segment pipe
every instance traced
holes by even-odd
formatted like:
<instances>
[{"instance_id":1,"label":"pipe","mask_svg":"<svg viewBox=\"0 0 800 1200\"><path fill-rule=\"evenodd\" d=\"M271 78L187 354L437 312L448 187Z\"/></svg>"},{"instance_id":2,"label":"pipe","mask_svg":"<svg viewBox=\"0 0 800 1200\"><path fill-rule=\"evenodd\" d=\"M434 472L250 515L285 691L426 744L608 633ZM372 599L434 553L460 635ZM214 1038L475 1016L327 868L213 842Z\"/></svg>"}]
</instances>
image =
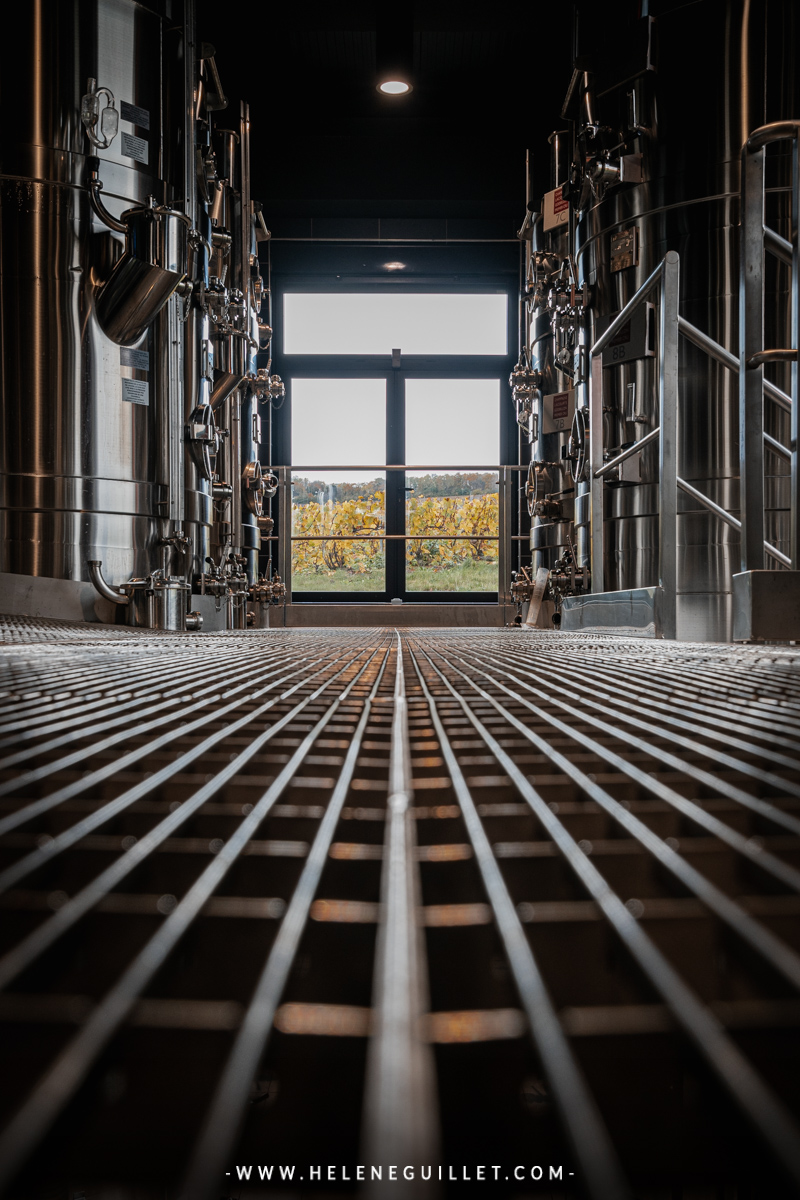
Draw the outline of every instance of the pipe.
<instances>
[{"instance_id":1,"label":"pipe","mask_svg":"<svg viewBox=\"0 0 800 1200\"><path fill-rule=\"evenodd\" d=\"M114 231L128 235L127 225L113 217L104 206L99 195L103 188L102 182L99 178L99 166L93 166L90 172L89 185L90 202L93 210L104 224Z\"/></svg>"},{"instance_id":2,"label":"pipe","mask_svg":"<svg viewBox=\"0 0 800 1200\"><path fill-rule=\"evenodd\" d=\"M91 581L95 588L101 596L112 603L119 605L129 605L129 597L113 589L104 579L101 570L102 560L87 560L87 564Z\"/></svg>"}]
</instances>

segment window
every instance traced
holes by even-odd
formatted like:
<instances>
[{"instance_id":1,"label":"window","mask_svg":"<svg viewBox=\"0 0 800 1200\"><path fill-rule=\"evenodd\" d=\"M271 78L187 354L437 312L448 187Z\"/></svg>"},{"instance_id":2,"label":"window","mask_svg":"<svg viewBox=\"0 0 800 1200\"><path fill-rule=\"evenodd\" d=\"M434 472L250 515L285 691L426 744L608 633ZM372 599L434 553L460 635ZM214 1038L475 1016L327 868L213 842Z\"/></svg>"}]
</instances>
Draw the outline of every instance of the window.
<instances>
[{"instance_id":1,"label":"window","mask_svg":"<svg viewBox=\"0 0 800 1200\"><path fill-rule=\"evenodd\" d=\"M318 355L385 355L400 347L404 355L505 355L507 351L507 296L503 294L391 294L288 293L284 299L284 353Z\"/></svg>"},{"instance_id":2,"label":"window","mask_svg":"<svg viewBox=\"0 0 800 1200\"><path fill-rule=\"evenodd\" d=\"M385 593L386 541L374 540L385 528L386 378L297 378L292 380L291 399L292 471L292 587L296 591ZM361 466L367 470L344 469Z\"/></svg>"},{"instance_id":3,"label":"window","mask_svg":"<svg viewBox=\"0 0 800 1200\"><path fill-rule=\"evenodd\" d=\"M422 292L313 292L307 288L283 294L284 354L279 364L287 384L284 462L290 463L292 483L291 562L291 591L296 600L494 600L499 590L499 521L498 467L511 440L508 431L514 414L501 398L509 370L508 291Z\"/></svg>"},{"instance_id":4,"label":"window","mask_svg":"<svg viewBox=\"0 0 800 1200\"><path fill-rule=\"evenodd\" d=\"M499 406L499 379L456 379L436 378L408 378L405 383L406 460L410 464L427 464L431 469L406 472L406 532L411 536L406 545L406 590L416 592L456 591L461 592L489 592L498 588L498 479L500 415Z\"/></svg>"}]
</instances>

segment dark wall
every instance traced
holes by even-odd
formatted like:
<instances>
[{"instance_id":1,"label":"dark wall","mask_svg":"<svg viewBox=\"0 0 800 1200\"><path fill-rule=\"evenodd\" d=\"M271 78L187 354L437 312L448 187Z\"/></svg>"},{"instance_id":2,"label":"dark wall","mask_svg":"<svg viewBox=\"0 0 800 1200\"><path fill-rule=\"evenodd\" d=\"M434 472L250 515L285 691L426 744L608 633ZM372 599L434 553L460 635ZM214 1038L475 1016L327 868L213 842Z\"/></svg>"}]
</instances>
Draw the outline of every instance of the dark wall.
<instances>
[{"instance_id":1,"label":"dark wall","mask_svg":"<svg viewBox=\"0 0 800 1200\"><path fill-rule=\"evenodd\" d=\"M513 236L525 209L525 148L530 145L546 150L545 139L555 124L571 70L571 3L506 0L488 4L418 3L414 14L414 91L404 98L384 98L375 89L375 6L371 3L252 5L253 38L243 71L241 49L219 20L219 7L201 0L198 35L216 45L223 83L230 97L246 96L252 108L253 194L261 199L277 235L286 217L412 217L490 220L507 236Z\"/></svg>"}]
</instances>

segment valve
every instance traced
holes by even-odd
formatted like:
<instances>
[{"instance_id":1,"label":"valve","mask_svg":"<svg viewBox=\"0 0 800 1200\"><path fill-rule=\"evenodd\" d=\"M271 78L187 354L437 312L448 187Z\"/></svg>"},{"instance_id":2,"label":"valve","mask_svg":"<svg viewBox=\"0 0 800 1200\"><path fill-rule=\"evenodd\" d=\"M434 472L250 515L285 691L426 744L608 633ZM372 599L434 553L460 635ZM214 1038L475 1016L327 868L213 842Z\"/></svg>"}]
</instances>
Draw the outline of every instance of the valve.
<instances>
[{"instance_id":1,"label":"valve","mask_svg":"<svg viewBox=\"0 0 800 1200\"><path fill-rule=\"evenodd\" d=\"M553 490L554 476L560 464L535 460L529 464L525 490L528 512L530 516L546 520L555 520L561 516L561 506Z\"/></svg>"},{"instance_id":2,"label":"valve","mask_svg":"<svg viewBox=\"0 0 800 1200\"><path fill-rule=\"evenodd\" d=\"M567 445L563 457L570 462L570 472L574 483L580 483L585 481L587 477L587 462L589 450L589 414L587 408L577 408L574 415L572 427Z\"/></svg>"},{"instance_id":3,"label":"valve","mask_svg":"<svg viewBox=\"0 0 800 1200\"><path fill-rule=\"evenodd\" d=\"M537 435L534 405L540 393L543 380L542 372L531 366L527 348L524 348L521 352L517 363L509 376L509 385L512 390L512 399L516 407L518 425L532 434L534 441Z\"/></svg>"},{"instance_id":4,"label":"valve","mask_svg":"<svg viewBox=\"0 0 800 1200\"><path fill-rule=\"evenodd\" d=\"M245 465L242 476L242 497L246 508L259 519L263 516L263 498L275 496L278 485L278 479L274 474L270 473L264 476L260 462L255 460Z\"/></svg>"},{"instance_id":5,"label":"valve","mask_svg":"<svg viewBox=\"0 0 800 1200\"><path fill-rule=\"evenodd\" d=\"M214 478L214 464L219 448L220 434L216 426L213 411L210 405L197 405L191 414L185 428L185 437L190 453L202 476L206 481L211 482Z\"/></svg>"},{"instance_id":6,"label":"valve","mask_svg":"<svg viewBox=\"0 0 800 1200\"><path fill-rule=\"evenodd\" d=\"M267 369L259 368L255 375L251 375L250 379L255 393L262 401L271 402L285 397L285 385L279 375L270 375ZM269 330L271 336L273 330Z\"/></svg>"}]
</instances>

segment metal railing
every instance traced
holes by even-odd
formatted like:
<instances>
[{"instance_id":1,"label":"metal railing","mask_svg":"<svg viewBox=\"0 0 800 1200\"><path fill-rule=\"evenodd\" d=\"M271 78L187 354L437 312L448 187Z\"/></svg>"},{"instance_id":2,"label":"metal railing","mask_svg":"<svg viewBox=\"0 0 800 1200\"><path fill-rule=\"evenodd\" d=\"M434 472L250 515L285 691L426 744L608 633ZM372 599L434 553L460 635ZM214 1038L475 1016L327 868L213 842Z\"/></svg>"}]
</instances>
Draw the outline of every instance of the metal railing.
<instances>
[{"instance_id":1,"label":"metal railing","mask_svg":"<svg viewBox=\"0 0 800 1200\"><path fill-rule=\"evenodd\" d=\"M764 428L762 395L765 390L764 365L771 362L791 361L791 398L782 395L791 411L790 458L791 466L791 513L790 556L774 556L794 570L800 569L800 479L798 475L798 388L797 372L800 272L798 238L800 182L800 120L779 121L754 130L742 148L742 234L740 288L740 357L739 361L740 455L740 498L743 571L764 569L764 487L763 458ZM791 243L764 226L765 178L765 150L768 145L783 140L792 140ZM791 266L791 348L764 349L763 341L764 315L764 249Z\"/></svg>"},{"instance_id":2,"label":"metal railing","mask_svg":"<svg viewBox=\"0 0 800 1200\"><path fill-rule=\"evenodd\" d=\"M659 547L658 564L659 584L663 591L661 617L664 638L676 637L677 549L677 482L678 350L679 255L671 250L591 348L591 377L589 431L590 525L590 555L592 592L604 591L603 548L603 476L613 465L638 452L657 437L659 442ZM638 308L658 286L660 297L660 328L658 366L660 426L609 463L604 462L603 431L603 373L602 352Z\"/></svg>"},{"instance_id":3,"label":"metal railing","mask_svg":"<svg viewBox=\"0 0 800 1200\"><path fill-rule=\"evenodd\" d=\"M511 604L510 579L512 560L512 542L528 541L528 535L513 535L511 531L515 496L513 477L515 473L527 473L528 464L480 465L418 464L365 464L354 468L352 464L295 464L269 467L278 477L282 500L279 510L278 536L269 540L278 540L278 570L286 586L286 601L291 604L292 548L293 542L346 541L402 541L406 542L434 540L449 541L476 541L476 535L386 533L385 529L369 534L320 534L298 535L292 531L291 474L314 471L371 471L384 473L389 471L456 472L477 471L498 473L498 534L480 535L480 540L498 542L498 570L499 574L498 603Z\"/></svg>"},{"instance_id":4,"label":"metal railing","mask_svg":"<svg viewBox=\"0 0 800 1200\"><path fill-rule=\"evenodd\" d=\"M798 429L797 368L800 271L798 267L798 141L800 122L780 122L755 131L743 149L742 254L740 296L740 359L678 314L680 262L678 253L670 251L591 348L592 369L590 399L590 554L593 593L604 591L603 548L603 477L656 439L659 443L659 577L662 633L665 638L677 637L677 492L678 488L742 535L742 570L763 569L765 555L796 571L800 566L800 481L798 475ZM679 375L678 352L681 335L740 378L740 520L680 476L678 466ZM659 288L659 327L658 370L660 425L609 461L604 461L603 434L603 351L655 288ZM763 349L763 252L765 248L792 267L792 347L788 349ZM769 142L793 138L792 242L764 226L764 148ZM791 555L787 555L764 538L764 448L791 462ZM790 449L764 431L763 408L764 395L792 414ZM792 361L792 395L764 377L763 368L768 362Z\"/></svg>"}]
</instances>

